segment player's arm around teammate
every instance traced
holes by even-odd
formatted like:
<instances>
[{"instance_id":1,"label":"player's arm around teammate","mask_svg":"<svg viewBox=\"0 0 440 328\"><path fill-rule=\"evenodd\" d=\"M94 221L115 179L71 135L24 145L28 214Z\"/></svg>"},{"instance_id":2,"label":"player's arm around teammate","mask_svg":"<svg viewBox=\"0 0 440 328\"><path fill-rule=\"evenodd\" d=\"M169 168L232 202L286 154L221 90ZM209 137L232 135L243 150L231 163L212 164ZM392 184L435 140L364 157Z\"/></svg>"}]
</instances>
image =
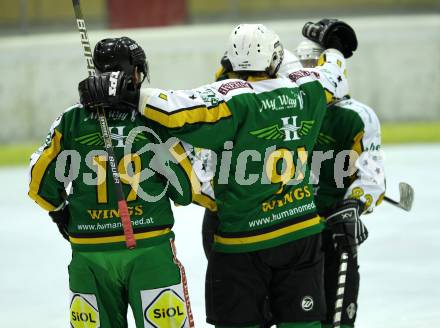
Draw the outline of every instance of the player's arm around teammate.
<instances>
[{"instance_id":1,"label":"player's arm around teammate","mask_svg":"<svg viewBox=\"0 0 440 328\"><path fill-rule=\"evenodd\" d=\"M197 89L188 91L146 90L145 102L139 107L146 117L168 128L170 132L195 146L213 149L219 157L226 151L232 161L223 184L218 162L214 184L216 199L219 209L220 227L214 243L215 251L209 260L206 287L207 321L221 327L256 327L265 321L262 309L266 303L267 295L271 294L271 305L276 323L281 327L319 327L323 309L320 240L321 222L315 211L312 191L309 187L307 165L301 166L302 171L281 174L276 167L279 160L284 158L290 164L293 159L288 156L293 153L305 164L307 160L304 151L313 148L326 107L323 83L333 95L340 92L329 78L326 70L306 71L291 75L287 78L276 78L276 73L282 61L283 51L278 37L264 26L242 24L232 31L230 41L230 52L235 55L229 56L233 70L239 74L240 79L217 82ZM246 162L240 154L255 149L252 166L248 164L249 174L267 179L269 183L234 181L243 176L237 165ZM261 161L269 147L274 147L275 153L269 153L270 161ZM336 62L330 62L323 67L330 70L340 70ZM94 79L107 84L106 77L98 76ZM342 56L336 50L329 57ZM91 100L90 105L100 98L99 94ZM288 182L296 177L298 181L293 185Z\"/></svg>"},{"instance_id":2,"label":"player's arm around teammate","mask_svg":"<svg viewBox=\"0 0 440 328\"><path fill-rule=\"evenodd\" d=\"M183 205L191 202L191 191L184 171L172 161L170 155L163 151L163 144L169 136L163 128L144 119L137 111L138 96L133 103L130 97L137 94L144 78L148 76L148 67L144 51L134 40L124 37L102 40L95 46L94 61L99 74L114 71L122 71L130 77L129 96L123 102L109 106L106 113L116 158L116 165L127 201L137 247L131 251L125 248L125 240L111 178L111 171L97 119L96 112L87 110L79 104L68 109L54 122L44 144L31 156L29 196L51 215L63 236L69 240L72 250L72 259L68 269L71 295L70 302L70 327L89 327L122 328L127 327L127 309L129 304L132 309L137 327L193 327L192 318L183 266L177 260L172 229L174 220L169 199Z\"/></svg>"}]
</instances>

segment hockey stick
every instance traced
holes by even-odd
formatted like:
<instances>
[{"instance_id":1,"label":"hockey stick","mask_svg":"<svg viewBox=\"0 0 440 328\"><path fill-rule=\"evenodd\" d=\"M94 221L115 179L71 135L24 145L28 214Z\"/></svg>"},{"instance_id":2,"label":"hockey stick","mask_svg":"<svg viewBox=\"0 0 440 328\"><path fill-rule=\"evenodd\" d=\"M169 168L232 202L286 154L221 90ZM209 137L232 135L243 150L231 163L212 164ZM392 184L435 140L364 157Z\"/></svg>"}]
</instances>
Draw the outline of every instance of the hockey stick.
<instances>
[{"instance_id":1,"label":"hockey stick","mask_svg":"<svg viewBox=\"0 0 440 328\"><path fill-rule=\"evenodd\" d=\"M332 328L340 328L341 322L342 311L345 288L348 260L348 252L341 252L340 263L338 274L338 280L336 297L335 304L335 311L333 319L333 323Z\"/></svg>"},{"instance_id":2,"label":"hockey stick","mask_svg":"<svg viewBox=\"0 0 440 328\"><path fill-rule=\"evenodd\" d=\"M345 290L346 277L347 273L348 257L348 252L342 252L340 259L340 264L338 274L338 280L335 305L335 310L332 328L340 328L341 324L342 309ZM412 187L407 183L401 182L399 185L399 190L400 194L399 201L396 201L386 196L384 198L386 201L406 211L410 211L411 210L414 198L414 191Z\"/></svg>"},{"instance_id":3,"label":"hockey stick","mask_svg":"<svg viewBox=\"0 0 440 328\"><path fill-rule=\"evenodd\" d=\"M414 191L412 187L408 184L404 182L400 182L399 185L399 201L396 201L386 196L385 195L384 200L406 211L410 211L411 210L414 199Z\"/></svg>"},{"instance_id":4,"label":"hockey stick","mask_svg":"<svg viewBox=\"0 0 440 328\"><path fill-rule=\"evenodd\" d=\"M100 126L104 143L105 149L107 153L114 185L114 189L118 205L119 212L125 237L126 246L128 249L132 249L136 247L136 241L134 237L130 216L128 210L127 203L124 196L120 179L116 164L116 159L112 143L111 137L104 110L101 106L97 109L98 119ZM87 64L87 68L89 76L95 76L95 69L92 57L92 51L88 37L85 22L80 5L80 0L72 0L74 10L78 29L80 34L81 44L82 44Z\"/></svg>"}]
</instances>

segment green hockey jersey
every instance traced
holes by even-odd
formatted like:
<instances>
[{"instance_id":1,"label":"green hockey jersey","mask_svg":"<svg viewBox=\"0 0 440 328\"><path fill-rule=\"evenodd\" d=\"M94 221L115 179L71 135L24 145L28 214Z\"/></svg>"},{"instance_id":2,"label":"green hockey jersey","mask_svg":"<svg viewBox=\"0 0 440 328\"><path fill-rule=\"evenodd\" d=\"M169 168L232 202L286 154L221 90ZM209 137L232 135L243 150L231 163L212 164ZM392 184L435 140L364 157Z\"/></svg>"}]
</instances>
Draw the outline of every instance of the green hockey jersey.
<instances>
[{"instance_id":1,"label":"green hockey jersey","mask_svg":"<svg viewBox=\"0 0 440 328\"><path fill-rule=\"evenodd\" d=\"M68 202L70 215L68 231L72 248L79 250L100 250L125 248L125 241L115 194L111 172L96 113L84 109L79 104L65 111L53 124L45 142L31 157L30 170L29 196L37 202L44 210L51 211L58 209ZM120 179L127 202L133 228L138 248L156 243L173 236L172 229L174 221L169 198L177 203L185 205L191 202L191 188L184 169L171 158L167 145L161 143L170 138L162 127L147 120L137 113L110 111L106 113L116 158ZM139 132L135 129L140 127L144 127Z\"/></svg>"},{"instance_id":2,"label":"green hockey jersey","mask_svg":"<svg viewBox=\"0 0 440 328\"><path fill-rule=\"evenodd\" d=\"M365 210L369 212L382 201L385 191L385 178L383 160L380 148L381 144L380 123L374 111L369 107L353 99L346 99L336 103L327 111L317 141L314 154L313 166L314 175L319 181L316 190L316 204L319 212L324 212L332 207L345 198L358 198L365 204ZM352 155L349 160L348 155Z\"/></svg>"},{"instance_id":3,"label":"green hockey jersey","mask_svg":"<svg viewBox=\"0 0 440 328\"><path fill-rule=\"evenodd\" d=\"M145 89L141 91L140 110L149 119L169 128L170 133L193 146L212 150L215 155L215 174L213 182L216 205L218 209L220 224L218 232L215 236L215 250L227 252L240 252L257 250L275 246L321 232L323 226L315 206L312 186L309 181L309 153L314 147L326 109L326 95L346 91L338 90L328 72L340 69L337 64L330 63L318 69L311 69L293 72L288 77L252 79L247 81L230 79L211 84L192 90L169 91L157 89Z\"/></svg>"}]
</instances>

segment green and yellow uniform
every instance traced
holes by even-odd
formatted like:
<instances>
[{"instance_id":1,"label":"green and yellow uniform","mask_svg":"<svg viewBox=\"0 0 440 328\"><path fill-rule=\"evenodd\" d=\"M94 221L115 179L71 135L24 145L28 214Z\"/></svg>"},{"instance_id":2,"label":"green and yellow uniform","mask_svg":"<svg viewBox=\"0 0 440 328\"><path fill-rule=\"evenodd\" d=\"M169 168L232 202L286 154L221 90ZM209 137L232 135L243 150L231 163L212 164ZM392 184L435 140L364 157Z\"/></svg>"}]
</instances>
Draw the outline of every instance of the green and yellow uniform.
<instances>
[{"instance_id":1,"label":"green and yellow uniform","mask_svg":"<svg viewBox=\"0 0 440 328\"><path fill-rule=\"evenodd\" d=\"M65 111L53 124L44 144L31 156L29 194L45 211L59 210L67 201L69 210L68 234L73 253L69 269L69 284L72 293L70 319L71 327L127 327L126 317L128 303L132 307L137 327L143 327L148 323L158 325L177 324L188 328L191 317L182 267L175 256L173 245L174 236L172 229L174 222L170 199L181 205L189 204L192 199L189 181L184 170L172 160L167 148L158 146L169 137L161 127L147 121L137 113L110 110L106 113L124 194L126 198L137 247L133 251L125 248L125 239L113 187L112 174L101 135L96 113L85 110L79 104ZM145 127L138 134L133 131L140 126ZM158 313L165 307L165 314Z\"/></svg>"},{"instance_id":2,"label":"green and yellow uniform","mask_svg":"<svg viewBox=\"0 0 440 328\"><path fill-rule=\"evenodd\" d=\"M371 108L354 99L345 99L330 107L325 116L315 148L316 152L330 156L321 163L320 171L315 174L319 177L315 200L319 213L324 213L331 209L344 199L349 198L358 198L365 206L365 212L370 212L381 203L385 192L385 179L382 154L381 153L381 137L379 120ZM332 327L335 299L338 286L338 274L340 254L334 249L331 231L326 229L323 233L323 247L325 259L324 273L326 302L328 307L327 316L323 323L323 327L328 328ZM346 328L354 327L358 305L357 301L358 297L360 277L359 273L358 258L349 255L344 297L342 306L341 327ZM351 161L344 157L351 152Z\"/></svg>"},{"instance_id":3,"label":"green and yellow uniform","mask_svg":"<svg viewBox=\"0 0 440 328\"><path fill-rule=\"evenodd\" d=\"M185 160L198 163L203 168L206 163L214 163L213 192L209 190L210 175L197 174L197 167L193 167L200 181L199 192L207 203L216 201L209 209L218 209L219 227L214 238L214 250L209 258L205 290L207 321L219 327L234 326L253 327L264 322L262 307L265 303L265 297L270 294L275 317L280 327L319 327L323 311L322 264L320 236L323 226L314 202L313 189L309 179L309 154L314 147L326 109L327 100L345 93L344 82L334 83L331 74L343 74L336 62L341 54L334 52L321 68L291 72L288 77L272 78L265 76L250 76L247 80L227 79L192 90L170 91L158 89L145 89L141 91L140 110L147 118L168 128L169 133L189 144L179 152ZM197 148L210 149L212 158L207 160Z\"/></svg>"},{"instance_id":4,"label":"green and yellow uniform","mask_svg":"<svg viewBox=\"0 0 440 328\"><path fill-rule=\"evenodd\" d=\"M224 80L192 90L182 91L169 91L157 89L144 89L141 93L141 110L147 118L168 128L171 134L196 147L211 149L217 157L214 181L214 192L220 220L220 224L213 249L224 252L242 252L258 250L272 247L318 233L323 229L313 198L313 188L309 182L308 153L313 150L326 109L326 94L340 92L329 77L331 72L340 68L336 65L327 62L321 69L293 72L290 78L235 80Z\"/></svg>"},{"instance_id":5,"label":"green and yellow uniform","mask_svg":"<svg viewBox=\"0 0 440 328\"><path fill-rule=\"evenodd\" d=\"M338 202L346 198L358 198L365 204L365 210L372 211L375 206L381 203L385 190L385 182L383 164L383 158L381 152L381 137L379 120L371 108L353 99L345 99L330 107L325 116L314 151L325 153L332 152L332 156L322 162L319 174L319 182L316 195L316 204L319 212L324 212L330 209ZM349 163L343 156L338 158L338 154L349 154L350 150L354 156ZM338 173L351 170L351 174L338 178Z\"/></svg>"}]
</instances>

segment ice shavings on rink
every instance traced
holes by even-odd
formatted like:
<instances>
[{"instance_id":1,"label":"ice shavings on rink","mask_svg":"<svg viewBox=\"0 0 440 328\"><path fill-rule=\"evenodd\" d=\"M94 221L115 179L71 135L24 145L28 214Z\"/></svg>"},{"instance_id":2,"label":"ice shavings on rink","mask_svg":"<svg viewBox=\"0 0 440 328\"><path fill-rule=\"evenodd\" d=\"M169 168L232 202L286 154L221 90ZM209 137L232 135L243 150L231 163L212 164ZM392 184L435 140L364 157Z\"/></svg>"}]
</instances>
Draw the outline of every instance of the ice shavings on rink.
<instances>
[{"instance_id":1,"label":"ice shavings on rink","mask_svg":"<svg viewBox=\"0 0 440 328\"><path fill-rule=\"evenodd\" d=\"M440 145L414 145L388 146L384 145L387 182L387 195L392 198L398 198L398 182L404 181L412 185L415 191L415 200L412 212L407 213L385 202L376 212L363 219L369 230L369 238L359 251L361 282L357 328L385 328L440 327L440 288L437 281L440 276L440 219L439 215L440 195L438 189L440 185L439 165L440 161ZM1 235L0 306L1 310L0 327L12 327L59 328L68 326L69 297L67 267L70 260L70 248L48 216L26 196L28 179L26 168L0 168L0 180L2 184L0 203L1 216L0 229ZM197 327L207 327L204 316L204 278L206 263L201 244L201 225L203 210L195 205L175 208L176 223L175 227L178 256L186 268L192 307ZM135 327L134 322L130 317L130 327Z\"/></svg>"}]
</instances>

